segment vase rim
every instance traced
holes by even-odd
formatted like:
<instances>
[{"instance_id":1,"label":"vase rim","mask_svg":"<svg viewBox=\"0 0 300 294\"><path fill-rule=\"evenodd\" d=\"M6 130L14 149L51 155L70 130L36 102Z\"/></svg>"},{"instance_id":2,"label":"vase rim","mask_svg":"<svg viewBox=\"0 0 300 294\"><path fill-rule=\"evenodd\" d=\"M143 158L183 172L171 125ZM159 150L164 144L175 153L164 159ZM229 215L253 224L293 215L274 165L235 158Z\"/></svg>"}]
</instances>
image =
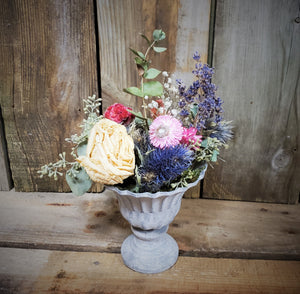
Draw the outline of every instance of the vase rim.
<instances>
[{"instance_id":1,"label":"vase rim","mask_svg":"<svg viewBox=\"0 0 300 294\"><path fill-rule=\"evenodd\" d=\"M199 181L203 179L206 171L207 169L207 163L205 163L205 167L201 172L197 180L191 183L190 183L185 187L176 188L175 190L167 191L159 191L155 193L147 192L136 193L128 190L122 190L114 186L105 185L105 188L109 190L113 191L119 194L120 195L129 195L133 196L137 198L147 197L148 198L157 198L161 196L169 196L174 194L174 192L179 193L183 193L187 191L190 188L197 185Z\"/></svg>"}]
</instances>

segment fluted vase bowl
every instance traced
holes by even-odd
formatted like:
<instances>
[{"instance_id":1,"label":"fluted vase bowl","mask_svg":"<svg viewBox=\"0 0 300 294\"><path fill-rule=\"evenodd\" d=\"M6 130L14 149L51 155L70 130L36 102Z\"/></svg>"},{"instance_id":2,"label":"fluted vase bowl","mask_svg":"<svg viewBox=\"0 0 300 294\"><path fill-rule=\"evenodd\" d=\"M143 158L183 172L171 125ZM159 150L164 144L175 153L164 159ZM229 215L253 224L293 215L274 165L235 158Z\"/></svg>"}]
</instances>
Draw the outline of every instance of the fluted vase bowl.
<instances>
[{"instance_id":1,"label":"fluted vase bowl","mask_svg":"<svg viewBox=\"0 0 300 294\"><path fill-rule=\"evenodd\" d=\"M179 250L177 243L167 232L169 225L174 219L180 209L182 197L188 189L196 185L205 176L206 167L201 173L198 179L194 182L185 187L176 189L172 191L152 193L147 192L141 193L136 193L126 190L121 190L113 186L107 186L107 189L114 191L117 197L120 207L120 211L123 216L131 225L132 234L125 239L121 247L121 255L126 266L138 272L145 273L158 273L167 270L175 264L178 258Z\"/></svg>"}]
</instances>

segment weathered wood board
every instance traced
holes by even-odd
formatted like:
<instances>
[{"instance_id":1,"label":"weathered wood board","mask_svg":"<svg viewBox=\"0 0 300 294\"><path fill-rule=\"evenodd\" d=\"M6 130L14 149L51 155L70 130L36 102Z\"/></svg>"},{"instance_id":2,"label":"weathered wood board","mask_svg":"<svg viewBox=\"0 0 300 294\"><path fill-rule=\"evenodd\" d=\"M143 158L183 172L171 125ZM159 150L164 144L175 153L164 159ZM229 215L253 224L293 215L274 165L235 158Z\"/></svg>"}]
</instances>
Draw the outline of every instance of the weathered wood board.
<instances>
[{"instance_id":1,"label":"weathered wood board","mask_svg":"<svg viewBox=\"0 0 300 294\"><path fill-rule=\"evenodd\" d=\"M41 249L105 252L119 252L123 240L131 233L129 224L120 214L117 202L111 191L106 191L101 194L87 194L81 197L75 197L70 193L18 193L12 192L1 192L0 203L0 246ZM276 204L268 204L228 201L199 199L200 200L183 199L181 209L170 227L168 232L178 243L181 255L188 256L244 258L285 259L300 259L300 206Z\"/></svg>"},{"instance_id":2,"label":"weathered wood board","mask_svg":"<svg viewBox=\"0 0 300 294\"><path fill-rule=\"evenodd\" d=\"M111 1L105 0L97 0L98 24L100 52L101 84L104 110L114 102L120 102L126 105L129 105L137 110L141 104L140 100L121 91L125 88L131 86L139 86L139 80L134 61L134 57L129 48L132 48L143 52L147 49L147 44L144 39L138 35L142 33L151 38L154 29L161 29L166 32L166 38L161 44L169 49L165 52L151 56L152 64L160 69L185 76L193 70L194 64L192 58L193 53L197 50L203 53L203 59L205 62L207 58L209 26L210 0L195 1L163 0L145 0L141 1L137 0L128 0L124 1L116 0Z\"/></svg>"},{"instance_id":3,"label":"weathered wood board","mask_svg":"<svg viewBox=\"0 0 300 294\"><path fill-rule=\"evenodd\" d=\"M199 293L223 293L240 294L247 293L298 294L300 290L300 261L249 260L180 257L175 265L169 270L159 274L140 274L129 269L124 265L120 254L39 250L0 248L0 289L2 293L66 293L113 293L118 294L145 293Z\"/></svg>"},{"instance_id":4,"label":"weathered wood board","mask_svg":"<svg viewBox=\"0 0 300 294\"><path fill-rule=\"evenodd\" d=\"M98 94L93 1L76 1L58 0L53 1L13 0L2 2L0 8L0 89L1 93L0 100L4 122L8 151L13 178L16 190L29 191L67 191L68 187L64 180L55 181L45 178L41 180L36 172L44 164L58 160L58 154L64 150L70 150L70 144L65 142L65 138L79 131L79 124L83 118L82 99L93 94Z\"/></svg>"},{"instance_id":5,"label":"weathered wood board","mask_svg":"<svg viewBox=\"0 0 300 294\"><path fill-rule=\"evenodd\" d=\"M297 203L299 199L300 185L300 155L299 148L300 144L299 129L300 105L299 101L300 93L299 81L300 65L300 26L296 19L299 15L299 0L281 1L244 1L217 1L213 64L216 69L216 75L215 82L219 88L218 93L224 101L225 115L226 120L233 120L235 127L235 138L229 149L222 154L226 162L222 162L213 169L208 170L204 184L204 197L211 198L239 200L261 201L281 203Z\"/></svg>"}]
</instances>

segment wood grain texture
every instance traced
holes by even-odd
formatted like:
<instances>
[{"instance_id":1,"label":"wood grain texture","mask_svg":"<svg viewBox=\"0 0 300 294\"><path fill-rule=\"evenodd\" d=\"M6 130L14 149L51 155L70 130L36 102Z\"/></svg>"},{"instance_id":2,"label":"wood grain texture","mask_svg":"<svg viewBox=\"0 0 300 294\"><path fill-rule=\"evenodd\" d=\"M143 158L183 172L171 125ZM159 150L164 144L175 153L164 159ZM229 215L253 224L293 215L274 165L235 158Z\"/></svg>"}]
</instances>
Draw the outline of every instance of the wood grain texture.
<instances>
[{"instance_id":1,"label":"wood grain texture","mask_svg":"<svg viewBox=\"0 0 300 294\"><path fill-rule=\"evenodd\" d=\"M170 52L166 52L151 56L153 67L157 65L160 70L169 70L175 63L175 57L174 53L176 41L178 0L174 1L168 0L152 0L148 1L130 0L123 1L117 0L112 1L104 0L97 0L99 41L100 47L101 81L101 86L104 110L115 101L139 110L142 103L141 98L136 98L123 92L123 89L132 86L139 86L140 83L134 61L134 57L129 48L145 52L147 48L147 44L144 39L139 36L141 33L146 35L150 40L154 29L160 28L167 32L167 38L161 44L170 48Z\"/></svg>"},{"instance_id":2,"label":"wood grain texture","mask_svg":"<svg viewBox=\"0 0 300 294\"><path fill-rule=\"evenodd\" d=\"M300 92L299 82L300 60L299 50L300 46L300 26L295 20L299 13L299 1L217 1L213 65L216 69L215 83L220 87L218 93L224 101L225 115L226 120L233 120L235 127L235 138L229 149L222 153L226 162L208 170L204 184L204 196L208 198L259 201L283 203L298 203L300 187L299 122L300 106L299 102Z\"/></svg>"},{"instance_id":3,"label":"wood grain texture","mask_svg":"<svg viewBox=\"0 0 300 294\"><path fill-rule=\"evenodd\" d=\"M7 153L6 142L4 131L4 127L2 118L1 107L0 108L0 191L9 191L13 186L9 164Z\"/></svg>"},{"instance_id":4,"label":"wood grain texture","mask_svg":"<svg viewBox=\"0 0 300 294\"><path fill-rule=\"evenodd\" d=\"M207 59L209 27L210 0L195 1L163 0L128 0L124 1L118 0L111 1L105 0L98 0L97 3L100 52L101 75L101 84L104 110L114 102L120 102L138 110L141 104L140 100L122 92L123 88L130 86L139 86L139 82L132 53L130 52L129 47L144 52L147 48L144 40L138 36L141 32L150 38L154 29L161 29L165 31L167 38L161 42L161 46L165 46L169 49L164 53L151 56L152 65L162 70L165 70L183 78L187 76L191 78L191 72L194 66L192 55L197 50L202 53L204 63Z\"/></svg>"},{"instance_id":5,"label":"wood grain texture","mask_svg":"<svg viewBox=\"0 0 300 294\"><path fill-rule=\"evenodd\" d=\"M0 248L0 288L3 293L80 293L101 293L105 294L112 293L118 294L145 293L163 293L167 294L176 293L212 294L216 293L247 294L254 293L269 294L297 294L300 290L300 261L241 260L181 257L171 269L160 274L148 275L135 272L129 269L124 265L120 254L81 252L14 249L8 248Z\"/></svg>"},{"instance_id":6,"label":"wood grain texture","mask_svg":"<svg viewBox=\"0 0 300 294\"><path fill-rule=\"evenodd\" d=\"M194 68L195 63L192 57L196 50L201 54L201 62L207 62L209 33L210 13L211 0L195 0L183 1L180 2L180 7L178 13L178 27L176 47L176 63L175 74L181 77L183 80L193 81L193 76L191 72Z\"/></svg>"},{"instance_id":7,"label":"wood grain texture","mask_svg":"<svg viewBox=\"0 0 300 294\"><path fill-rule=\"evenodd\" d=\"M300 260L300 207L289 205L198 199L200 200L183 199L180 211L170 226L168 232L178 242L181 256L265 259L295 259ZM0 203L0 246L39 249L104 252L120 252L121 245L125 238L131 233L129 223L121 216L116 199L109 190L101 194L87 194L81 197L75 197L69 193L18 193L12 192L1 192Z\"/></svg>"},{"instance_id":8,"label":"wood grain texture","mask_svg":"<svg viewBox=\"0 0 300 294\"><path fill-rule=\"evenodd\" d=\"M83 117L82 106L82 99L97 92L97 83L93 1L66 1L23 1L15 0L13 1L4 1L0 8L1 29L0 38L0 54L1 70L0 75L1 105L5 127L8 151L14 183L16 190L29 191L68 191L68 186L64 180L54 181L46 178L40 179L36 172L44 164L58 160L58 153L69 150L71 146L63 140L79 130L78 126Z\"/></svg>"}]
</instances>

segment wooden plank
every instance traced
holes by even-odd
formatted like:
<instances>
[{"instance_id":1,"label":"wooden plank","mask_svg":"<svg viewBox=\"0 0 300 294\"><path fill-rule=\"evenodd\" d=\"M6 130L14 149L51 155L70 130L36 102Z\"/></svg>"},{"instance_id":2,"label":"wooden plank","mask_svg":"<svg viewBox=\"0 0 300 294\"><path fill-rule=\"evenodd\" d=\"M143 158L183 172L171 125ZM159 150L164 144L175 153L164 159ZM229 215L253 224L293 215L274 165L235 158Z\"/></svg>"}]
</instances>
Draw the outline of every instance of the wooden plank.
<instances>
[{"instance_id":1,"label":"wooden plank","mask_svg":"<svg viewBox=\"0 0 300 294\"><path fill-rule=\"evenodd\" d=\"M216 69L216 77L215 82L219 88L218 93L225 102L225 118L234 122L235 128L235 138L229 149L222 154L226 162L209 169L204 184L204 196L208 198L231 199L285 203L298 203L300 187L299 123L300 107L299 100L300 92L299 81L300 63L299 46L300 48L299 25L295 20L299 12L299 1L295 0L285 1L256 1L218 1L216 13L215 42L213 65Z\"/></svg>"},{"instance_id":2,"label":"wooden plank","mask_svg":"<svg viewBox=\"0 0 300 294\"><path fill-rule=\"evenodd\" d=\"M167 46L170 52L163 53L159 55L153 55L151 59L154 67L159 64L159 69L164 70L168 70L175 65L175 52L177 26L178 0L160 0L156 1L150 0L125 0L127 1L115 0L111 1L105 0L97 0L98 29L99 33L101 76L101 85L104 110L115 101L131 107L140 111L141 102L141 98L136 98L123 92L123 89L130 86L139 86L140 82L137 73L133 55L128 48L131 48L145 52L147 45L144 39L139 36L140 32L151 38L153 30L157 28L161 28L166 31L167 37L162 46Z\"/></svg>"},{"instance_id":3,"label":"wooden plank","mask_svg":"<svg viewBox=\"0 0 300 294\"><path fill-rule=\"evenodd\" d=\"M1 94L0 101L3 114L7 144L13 178L16 190L25 191L69 191L68 186L63 179L56 182L45 179L40 179L36 172L43 164L58 161L58 154L64 150L70 150L71 145L63 140L79 131L79 124L83 119L82 99L98 92L97 85L94 13L92 0L84 1L77 0L73 1L63 0L45 1L23 0L13 0L2 3L0 10L0 59L1 69L0 76Z\"/></svg>"},{"instance_id":4,"label":"wooden plank","mask_svg":"<svg viewBox=\"0 0 300 294\"><path fill-rule=\"evenodd\" d=\"M265 293L279 294L300 293L300 261L242 260L180 257L175 265L169 270L159 274L152 275L140 274L129 269L123 264L121 255L116 254L80 252L14 249L8 248L0 248L0 288L2 293L104 293L197 293L232 293Z\"/></svg>"},{"instance_id":5,"label":"wooden plank","mask_svg":"<svg viewBox=\"0 0 300 294\"><path fill-rule=\"evenodd\" d=\"M10 169L9 166L7 154L6 141L4 133L4 128L1 110L1 106L0 108L0 191L9 191L13 186Z\"/></svg>"},{"instance_id":6,"label":"wooden plank","mask_svg":"<svg viewBox=\"0 0 300 294\"><path fill-rule=\"evenodd\" d=\"M171 73L186 80L192 77L191 72L194 66L192 55L197 50L203 54L203 61L206 61L207 57L209 22L210 0L177 1L171 0L142 0L128 0L124 1L116 0L112 1L104 0L97 0L98 22L99 39L100 47L101 81L103 104L104 111L111 103L118 102L140 111L141 99L122 93L123 88L130 86L139 86L139 82L132 54L128 48L134 48L142 51L146 49L145 41L139 37L139 32L151 37L154 29L161 28L166 32L167 38L161 44L169 49L165 52L151 56L153 66ZM190 198L199 198L200 192L200 185L186 193L185 197Z\"/></svg>"},{"instance_id":7,"label":"wooden plank","mask_svg":"<svg viewBox=\"0 0 300 294\"><path fill-rule=\"evenodd\" d=\"M175 75L185 80L190 84L194 80L191 72L194 68L195 63L192 57L196 50L201 54L201 61L207 63L209 34L210 14L210 10L211 0L192 0L186 1L182 0L180 3L180 7L178 13L178 27L176 47L176 60Z\"/></svg>"},{"instance_id":8,"label":"wooden plank","mask_svg":"<svg viewBox=\"0 0 300 294\"><path fill-rule=\"evenodd\" d=\"M120 252L120 248L123 241L130 233L130 227L120 214L117 202L111 191L106 191L101 194L87 194L81 197L75 197L69 193L18 193L12 191L8 192L1 192L0 205L0 246L11 247L81 251L108 252ZM200 200L183 199L181 209L169 229L169 233L174 237L180 247L180 255L200 257L255 258L274 259L300 259L300 219L299 206L286 205L199 199Z\"/></svg>"}]
</instances>

